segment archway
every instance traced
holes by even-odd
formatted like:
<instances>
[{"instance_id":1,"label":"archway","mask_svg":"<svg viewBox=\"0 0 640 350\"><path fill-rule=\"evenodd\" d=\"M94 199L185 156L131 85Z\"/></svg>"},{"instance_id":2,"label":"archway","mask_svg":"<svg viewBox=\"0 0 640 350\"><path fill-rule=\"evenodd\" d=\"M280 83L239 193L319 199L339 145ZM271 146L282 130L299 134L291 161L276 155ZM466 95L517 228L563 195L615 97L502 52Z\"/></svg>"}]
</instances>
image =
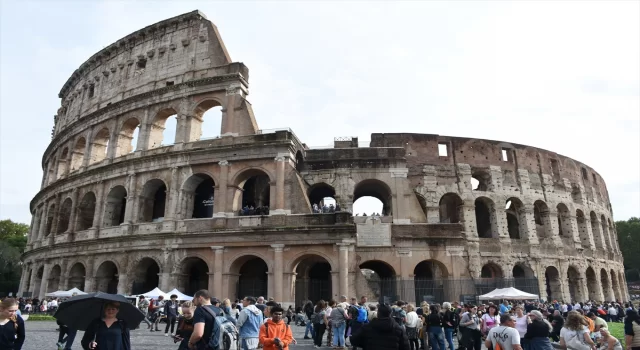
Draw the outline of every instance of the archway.
<instances>
[{"instance_id":1,"label":"archway","mask_svg":"<svg viewBox=\"0 0 640 350\"><path fill-rule=\"evenodd\" d=\"M426 260L417 264L414 269L414 283L416 304L426 300L431 304L436 302L440 303L445 301L444 279L448 278L448 272L445 266L441 262L434 260Z\"/></svg>"},{"instance_id":2,"label":"archway","mask_svg":"<svg viewBox=\"0 0 640 350\"><path fill-rule=\"evenodd\" d=\"M559 231L559 235L562 237L572 237L573 233L572 234L571 220L569 211L566 205L560 202L557 206L557 216Z\"/></svg>"},{"instance_id":3,"label":"archway","mask_svg":"<svg viewBox=\"0 0 640 350\"><path fill-rule=\"evenodd\" d=\"M182 287L186 294L192 296L197 291L203 289L208 289L209 275L209 269L207 263L199 257L190 257L183 260L181 267L180 285Z\"/></svg>"},{"instance_id":4,"label":"archway","mask_svg":"<svg viewBox=\"0 0 640 350\"><path fill-rule=\"evenodd\" d=\"M611 300L613 296L610 295L611 287L607 271L605 269L601 269L600 274L600 280L603 292L604 301L613 301Z\"/></svg>"},{"instance_id":5,"label":"archway","mask_svg":"<svg viewBox=\"0 0 640 350\"><path fill-rule=\"evenodd\" d=\"M545 281L546 287L547 301L556 300L562 300L562 296L560 275L556 267L550 266L545 269Z\"/></svg>"},{"instance_id":6,"label":"archway","mask_svg":"<svg viewBox=\"0 0 640 350\"><path fill-rule=\"evenodd\" d=\"M517 263L513 268L512 272L514 284L514 287L520 290L533 294L539 295L539 286L538 281L533 270L528 266L524 263Z\"/></svg>"},{"instance_id":7,"label":"archway","mask_svg":"<svg viewBox=\"0 0 640 350\"><path fill-rule=\"evenodd\" d=\"M107 155L110 136L110 132L107 128L103 128L97 132L92 140L90 164L93 164L101 161L105 159Z\"/></svg>"},{"instance_id":8,"label":"archway","mask_svg":"<svg viewBox=\"0 0 640 350\"><path fill-rule=\"evenodd\" d=\"M59 158L58 164L57 175L57 179L59 179L66 175L67 166L67 162L69 157L69 153L68 148L65 147L62 152Z\"/></svg>"},{"instance_id":9,"label":"archway","mask_svg":"<svg viewBox=\"0 0 640 350\"><path fill-rule=\"evenodd\" d=\"M321 299L326 300L332 299L331 264L324 258L317 255L308 255L303 257L294 269L295 275L295 297L296 305L302 305L304 300L310 300L315 303Z\"/></svg>"},{"instance_id":10,"label":"archway","mask_svg":"<svg viewBox=\"0 0 640 350\"><path fill-rule=\"evenodd\" d=\"M45 236L48 237L51 232L53 227L53 223L55 216L55 211L56 207L55 204L51 204L48 209L47 212L46 225L46 229Z\"/></svg>"},{"instance_id":11,"label":"archway","mask_svg":"<svg viewBox=\"0 0 640 350\"><path fill-rule=\"evenodd\" d=\"M621 291L617 276L613 269L610 272L612 286L614 294L614 298L618 301L622 301L622 299L620 291Z\"/></svg>"},{"instance_id":12,"label":"archway","mask_svg":"<svg viewBox=\"0 0 640 350\"><path fill-rule=\"evenodd\" d=\"M552 236L552 231L549 213L549 209L546 203L542 200L538 200L534 202L534 219L536 227L536 233L539 238L546 238Z\"/></svg>"},{"instance_id":13,"label":"archway","mask_svg":"<svg viewBox=\"0 0 640 350\"><path fill-rule=\"evenodd\" d=\"M382 181L375 179L366 179L355 185L353 199L353 214L367 214L367 210L380 210L379 214L383 216L392 216L392 192L388 185ZM380 209L378 203L372 198L374 198L381 202L382 206ZM366 197L373 197L371 198L364 198Z\"/></svg>"},{"instance_id":14,"label":"archway","mask_svg":"<svg viewBox=\"0 0 640 350\"><path fill-rule=\"evenodd\" d=\"M75 263L72 267L69 274L68 285L68 289L77 288L81 290L84 291L85 286L85 282L86 270L83 264L79 263Z\"/></svg>"},{"instance_id":15,"label":"archway","mask_svg":"<svg viewBox=\"0 0 640 350\"><path fill-rule=\"evenodd\" d=\"M268 292L268 265L264 260L256 256L248 255L236 260L232 265L231 272L238 274L236 293L236 298L242 298L246 296L253 296L257 297L262 296L266 297Z\"/></svg>"},{"instance_id":16,"label":"archway","mask_svg":"<svg viewBox=\"0 0 640 350\"><path fill-rule=\"evenodd\" d=\"M223 113L223 109L220 103L214 100L205 100L196 107L194 111L194 118L191 118L191 122L190 126L191 130L191 134L195 137L186 141L193 141L220 137L222 128Z\"/></svg>"},{"instance_id":17,"label":"archway","mask_svg":"<svg viewBox=\"0 0 640 350\"><path fill-rule=\"evenodd\" d=\"M177 130L177 112L171 108L167 108L157 113L152 124L150 126L149 135L148 148L151 149L173 144L176 142Z\"/></svg>"},{"instance_id":18,"label":"archway","mask_svg":"<svg viewBox=\"0 0 640 350\"><path fill-rule=\"evenodd\" d=\"M116 265L111 261L104 261L98 268L96 275L96 290L99 291L108 293L113 294L117 294L118 278L118 270Z\"/></svg>"},{"instance_id":19,"label":"archway","mask_svg":"<svg viewBox=\"0 0 640 350\"><path fill-rule=\"evenodd\" d=\"M490 262L482 266L480 274L480 278L475 280L476 294L480 295L485 294L497 288L502 288L506 286L503 271L501 267L495 263Z\"/></svg>"},{"instance_id":20,"label":"archway","mask_svg":"<svg viewBox=\"0 0 640 350\"><path fill-rule=\"evenodd\" d=\"M603 248L603 239L602 235L600 231L600 226L598 222L598 219L595 213L596 212L591 211L590 214L590 222L594 240L597 248Z\"/></svg>"},{"instance_id":21,"label":"archway","mask_svg":"<svg viewBox=\"0 0 640 350\"><path fill-rule=\"evenodd\" d=\"M588 294L589 300L597 300L599 299L598 294L598 283L595 272L592 267L588 267L586 271L587 284Z\"/></svg>"},{"instance_id":22,"label":"archway","mask_svg":"<svg viewBox=\"0 0 640 350\"><path fill-rule=\"evenodd\" d=\"M199 173L190 176L184 184L182 194L183 196L182 201L186 218L212 218L214 211L214 190L215 184L213 179L208 175Z\"/></svg>"},{"instance_id":23,"label":"archway","mask_svg":"<svg viewBox=\"0 0 640 350\"><path fill-rule=\"evenodd\" d=\"M271 196L271 182L269 177L264 171L257 169L250 169L245 171L237 177L236 184L236 192L234 198L234 211L238 211L240 215L268 215L269 211Z\"/></svg>"},{"instance_id":24,"label":"archway","mask_svg":"<svg viewBox=\"0 0 640 350\"><path fill-rule=\"evenodd\" d=\"M497 238L498 234L496 213L495 206L492 200L486 197L480 197L475 200L475 212L478 236L481 238Z\"/></svg>"},{"instance_id":25,"label":"archway","mask_svg":"<svg viewBox=\"0 0 640 350\"><path fill-rule=\"evenodd\" d=\"M492 189L491 182L491 175L489 171L483 170L478 169L478 170L473 171L472 176L470 181L471 185L473 191L489 191Z\"/></svg>"},{"instance_id":26,"label":"archway","mask_svg":"<svg viewBox=\"0 0 640 350\"><path fill-rule=\"evenodd\" d=\"M576 216L579 233L581 243L583 247L589 247L590 245L589 231L588 230L587 221L583 212L583 211L579 210L576 210Z\"/></svg>"},{"instance_id":27,"label":"archway","mask_svg":"<svg viewBox=\"0 0 640 350\"><path fill-rule=\"evenodd\" d=\"M511 239L520 239L526 232L526 217L524 211L524 206L518 198L512 197L507 200L505 207L505 212L507 220L508 229L509 235Z\"/></svg>"},{"instance_id":28,"label":"archway","mask_svg":"<svg viewBox=\"0 0 640 350\"><path fill-rule=\"evenodd\" d=\"M160 268L157 262L151 258L146 257L139 261L135 268L134 273L132 287L132 295L142 294L150 291L159 286L159 280Z\"/></svg>"},{"instance_id":29,"label":"archway","mask_svg":"<svg viewBox=\"0 0 640 350\"><path fill-rule=\"evenodd\" d=\"M570 265L567 271L567 275L569 290L570 297L572 302L577 302L584 301L584 296L582 290L582 284L580 275L577 269Z\"/></svg>"},{"instance_id":30,"label":"archway","mask_svg":"<svg viewBox=\"0 0 640 350\"><path fill-rule=\"evenodd\" d=\"M33 293L32 297L38 297L39 295L42 283L42 280L44 272L44 267L42 266L37 269L36 276L34 283L34 286Z\"/></svg>"},{"instance_id":31,"label":"archway","mask_svg":"<svg viewBox=\"0 0 640 350\"><path fill-rule=\"evenodd\" d=\"M159 222L163 221L165 213L165 208L167 187L163 181L159 179L153 179L147 182L146 182L139 198L140 204L140 213L139 222Z\"/></svg>"},{"instance_id":32,"label":"archway","mask_svg":"<svg viewBox=\"0 0 640 350\"><path fill-rule=\"evenodd\" d=\"M126 209L127 196L127 192L124 187L119 185L112 188L107 196L104 212L103 221L103 226L106 227L116 226L121 224L124 222Z\"/></svg>"},{"instance_id":33,"label":"archway","mask_svg":"<svg viewBox=\"0 0 640 350\"><path fill-rule=\"evenodd\" d=\"M116 152L116 157L123 156L135 151L137 147L135 143L139 134L140 124L139 120L136 118L130 118L123 124L119 134L118 135L117 145Z\"/></svg>"},{"instance_id":34,"label":"archway","mask_svg":"<svg viewBox=\"0 0 640 350\"><path fill-rule=\"evenodd\" d=\"M367 291L367 297L371 300L377 300L381 302L390 303L400 299L397 289L396 273L392 266L383 261L377 260L372 260L361 263L359 266L361 274L365 280L361 280L364 285L359 286L358 291L362 290Z\"/></svg>"},{"instance_id":35,"label":"archway","mask_svg":"<svg viewBox=\"0 0 640 350\"><path fill-rule=\"evenodd\" d=\"M439 205L439 211L440 223L459 223L463 215L463 202L461 198L457 194L453 193L447 193L440 198Z\"/></svg>"},{"instance_id":36,"label":"archway","mask_svg":"<svg viewBox=\"0 0 640 350\"><path fill-rule=\"evenodd\" d=\"M87 192L83 197L78 206L77 211L76 225L75 226L77 231L89 229L93 226L93 221L95 214L96 198L93 192Z\"/></svg>"},{"instance_id":37,"label":"archway","mask_svg":"<svg viewBox=\"0 0 640 350\"><path fill-rule=\"evenodd\" d=\"M54 292L59 290L61 274L61 269L60 265L55 265L51 270L47 287L47 293L49 293Z\"/></svg>"},{"instance_id":38,"label":"archway","mask_svg":"<svg viewBox=\"0 0 640 350\"><path fill-rule=\"evenodd\" d=\"M311 186L308 191L309 195L308 196L310 202L312 206L312 211L315 213L325 213L334 212L336 203L335 196L335 191L333 187L325 183L318 183Z\"/></svg>"},{"instance_id":39,"label":"archway","mask_svg":"<svg viewBox=\"0 0 640 350\"><path fill-rule=\"evenodd\" d=\"M63 203L58 214L58 221L56 233L59 234L66 232L69 228L69 223L71 212L72 204L72 200L68 197Z\"/></svg>"},{"instance_id":40,"label":"archway","mask_svg":"<svg viewBox=\"0 0 640 350\"><path fill-rule=\"evenodd\" d=\"M84 160L85 154L86 144L86 140L84 137L80 137L77 141L74 148L72 152L71 158L70 171L78 170L82 165Z\"/></svg>"}]
</instances>

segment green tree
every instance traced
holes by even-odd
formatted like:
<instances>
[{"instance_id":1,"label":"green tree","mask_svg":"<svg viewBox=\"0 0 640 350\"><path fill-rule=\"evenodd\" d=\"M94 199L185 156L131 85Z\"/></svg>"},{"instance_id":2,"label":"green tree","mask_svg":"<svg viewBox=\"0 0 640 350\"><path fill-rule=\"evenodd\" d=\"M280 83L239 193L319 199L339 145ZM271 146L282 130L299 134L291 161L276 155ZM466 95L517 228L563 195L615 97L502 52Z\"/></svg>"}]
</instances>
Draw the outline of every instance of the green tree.
<instances>
[{"instance_id":1,"label":"green tree","mask_svg":"<svg viewBox=\"0 0 640 350\"><path fill-rule=\"evenodd\" d=\"M619 244L624 260L624 264L628 281L640 280L640 218L633 217L625 221L617 221L616 226Z\"/></svg>"},{"instance_id":2,"label":"green tree","mask_svg":"<svg viewBox=\"0 0 640 350\"><path fill-rule=\"evenodd\" d=\"M0 220L0 295L5 295L11 292L16 293L19 287L21 272L21 265L20 256L25 250L27 242L27 234L29 230L29 226L21 223L16 223L10 220Z\"/></svg>"}]
</instances>

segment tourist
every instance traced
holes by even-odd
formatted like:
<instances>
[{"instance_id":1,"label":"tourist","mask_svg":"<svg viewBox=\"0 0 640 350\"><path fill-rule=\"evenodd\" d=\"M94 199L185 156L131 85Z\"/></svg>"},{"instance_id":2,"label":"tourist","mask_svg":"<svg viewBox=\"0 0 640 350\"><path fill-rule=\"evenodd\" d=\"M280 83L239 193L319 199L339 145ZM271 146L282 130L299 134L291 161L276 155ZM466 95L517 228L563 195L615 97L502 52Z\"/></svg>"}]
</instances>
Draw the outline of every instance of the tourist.
<instances>
[{"instance_id":1,"label":"tourist","mask_svg":"<svg viewBox=\"0 0 640 350\"><path fill-rule=\"evenodd\" d=\"M122 320L117 318L120 306L119 302L107 302L104 306L104 317L95 319L88 326L81 341L83 349L88 350L98 349L103 350L130 350L130 332L126 323Z\"/></svg>"},{"instance_id":2,"label":"tourist","mask_svg":"<svg viewBox=\"0 0 640 350\"><path fill-rule=\"evenodd\" d=\"M449 346L449 350L455 350L453 343L453 334L459 323L459 316L452 308L451 303L447 302L443 302L443 310L444 312L442 316L443 317L443 321L444 335L447 342Z\"/></svg>"},{"instance_id":3,"label":"tourist","mask_svg":"<svg viewBox=\"0 0 640 350\"><path fill-rule=\"evenodd\" d=\"M166 324L164 334L165 336L169 336L169 327L172 335L174 332L175 323L177 319L178 313L178 305L177 298L178 298L176 294L172 294L169 301L165 302L164 307L164 313L166 317Z\"/></svg>"},{"instance_id":4,"label":"tourist","mask_svg":"<svg viewBox=\"0 0 640 350\"><path fill-rule=\"evenodd\" d=\"M151 329L152 325L148 318L149 314L149 308L150 302L146 299L144 295L140 295L139 297L138 308L142 313L144 317L142 321L148 325L148 329Z\"/></svg>"},{"instance_id":5,"label":"tourist","mask_svg":"<svg viewBox=\"0 0 640 350\"><path fill-rule=\"evenodd\" d=\"M498 325L491 328L485 341L485 345L487 349L496 349L498 344L502 350L522 350L520 343L520 336L517 330L514 328L515 324L515 320L507 313L499 315L500 319Z\"/></svg>"},{"instance_id":6,"label":"tourist","mask_svg":"<svg viewBox=\"0 0 640 350\"><path fill-rule=\"evenodd\" d=\"M480 329L482 321L478 316L478 308L473 305L469 305L469 311L464 314L463 315L460 322L460 326L465 327L465 334L462 335L466 340L462 342L464 347L468 350L474 349L475 350L481 350L482 346L482 334Z\"/></svg>"},{"instance_id":7,"label":"tourist","mask_svg":"<svg viewBox=\"0 0 640 350\"><path fill-rule=\"evenodd\" d=\"M259 342L259 338L260 326L262 325L263 315L262 311L256 307L256 298L247 295L242 301L243 307L242 311L240 311L237 324L240 340L240 348L244 350L257 349Z\"/></svg>"},{"instance_id":8,"label":"tourist","mask_svg":"<svg viewBox=\"0 0 640 350\"><path fill-rule=\"evenodd\" d=\"M410 350L409 342L403 329L396 321L391 318L391 309L388 305L380 304L377 309L377 318L373 319L370 323L365 324L359 331L352 334L351 339L351 343L354 347L358 347L366 349L385 350Z\"/></svg>"},{"instance_id":9,"label":"tourist","mask_svg":"<svg viewBox=\"0 0 640 350\"><path fill-rule=\"evenodd\" d=\"M331 346L340 348L345 347L345 335L346 321L348 317L346 309L347 309L347 303L341 303L336 305L332 310L329 316L330 323L332 328L332 333L333 337Z\"/></svg>"},{"instance_id":10,"label":"tourist","mask_svg":"<svg viewBox=\"0 0 640 350\"><path fill-rule=\"evenodd\" d=\"M607 328L602 328L600 329L601 339L601 345L600 349L603 350L623 350L622 345L619 340L612 336L611 335Z\"/></svg>"},{"instance_id":11,"label":"tourist","mask_svg":"<svg viewBox=\"0 0 640 350\"><path fill-rule=\"evenodd\" d=\"M594 332L599 332L601 328L608 328L608 325L606 321L600 317L596 316L597 315L592 312L590 312L586 315L594 322Z\"/></svg>"},{"instance_id":12,"label":"tourist","mask_svg":"<svg viewBox=\"0 0 640 350\"><path fill-rule=\"evenodd\" d=\"M524 338L526 339L528 348L539 350L553 350L553 346L549 339L550 334L553 329L552 325L545 319L541 312L537 310L533 310L530 314L530 322L528 323Z\"/></svg>"},{"instance_id":13,"label":"tourist","mask_svg":"<svg viewBox=\"0 0 640 350\"><path fill-rule=\"evenodd\" d=\"M482 332L485 337L491 329L500 325L500 321L498 308L492 304L488 308L487 313L483 314L481 318L483 322L482 327Z\"/></svg>"},{"instance_id":14,"label":"tourist","mask_svg":"<svg viewBox=\"0 0 640 350\"><path fill-rule=\"evenodd\" d=\"M70 328L61 322L57 320L57 323L59 327L58 343L57 341L56 345L59 350L69 350L71 349L77 333L75 329Z\"/></svg>"},{"instance_id":15,"label":"tourist","mask_svg":"<svg viewBox=\"0 0 640 350\"><path fill-rule=\"evenodd\" d=\"M316 304L312 320L314 329L314 344L316 348L320 348L322 345L322 341L325 330L328 322L326 312L326 302L323 300L319 300Z\"/></svg>"},{"instance_id":16,"label":"tourist","mask_svg":"<svg viewBox=\"0 0 640 350\"><path fill-rule=\"evenodd\" d=\"M431 345L433 350L446 350L445 346L445 342L443 328L443 316L440 314L438 305L432 304L430 306L429 315L426 317L427 331L429 335L429 341Z\"/></svg>"},{"instance_id":17,"label":"tourist","mask_svg":"<svg viewBox=\"0 0 640 350\"><path fill-rule=\"evenodd\" d=\"M220 309L212 305L212 299L208 291L203 289L196 292L193 298L193 304L197 307L194 313L193 320L194 327L193 332L188 342L189 349L206 349L212 344L219 344L220 339L215 339L222 337L222 331L220 324L215 318L217 316L221 314Z\"/></svg>"},{"instance_id":18,"label":"tourist","mask_svg":"<svg viewBox=\"0 0 640 350\"><path fill-rule=\"evenodd\" d=\"M196 306L192 302L188 301L181 304L182 312L182 316L178 319L178 324L174 338L174 340L180 342L178 350L189 350L188 343L194 329L193 318Z\"/></svg>"},{"instance_id":19,"label":"tourist","mask_svg":"<svg viewBox=\"0 0 640 350\"><path fill-rule=\"evenodd\" d=\"M578 311L570 311L568 316L560 333L560 347L563 349L573 349L578 350L585 349L586 345L595 348L596 344L592 341L587 323L584 317Z\"/></svg>"},{"instance_id":20,"label":"tourist","mask_svg":"<svg viewBox=\"0 0 640 350\"><path fill-rule=\"evenodd\" d=\"M289 306L286 312L287 324L288 325L290 325L291 321L294 319L295 313L294 308L293 310L293 305L289 305Z\"/></svg>"},{"instance_id":21,"label":"tourist","mask_svg":"<svg viewBox=\"0 0 640 350\"><path fill-rule=\"evenodd\" d=\"M13 350L20 350L22 347L25 340L25 325L22 317L16 314L19 307L18 302L12 298L6 298L0 302L0 349Z\"/></svg>"},{"instance_id":22,"label":"tourist","mask_svg":"<svg viewBox=\"0 0 640 350\"><path fill-rule=\"evenodd\" d=\"M551 333L550 336L553 340L554 342L558 342L559 340L561 329L563 328L565 320L560 313L556 310L553 315L551 323L553 328Z\"/></svg>"},{"instance_id":23,"label":"tourist","mask_svg":"<svg viewBox=\"0 0 640 350\"><path fill-rule=\"evenodd\" d=\"M314 307L312 301L308 300L307 300L305 304L304 303L303 311L307 317L307 321L305 330L304 339L313 339L314 337L314 331L312 319L314 311Z\"/></svg>"},{"instance_id":24,"label":"tourist","mask_svg":"<svg viewBox=\"0 0 640 350\"><path fill-rule=\"evenodd\" d=\"M515 323L516 323L515 327L516 329L519 333L521 338L525 338L524 337L527 331L528 323L529 325L530 320L529 316L524 314L523 306L519 305L518 304L515 308L516 315L515 318Z\"/></svg>"},{"instance_id":25,"label":"tourist","mask_svg":"<svg viewBox=\"0 0 640 350\"><path fill-rule=\"evenodd\" d=\"M259 339L259 343L263 346L264 350L282 350L289 349L289 344L295 343L292 335L291 328L282 320L284 311L281 307L276 305L269 308L271 318L266 321L260 328ZM321 335L319 338L321 343L322 338Z\"/></svg>"},{"instance_id":26,"label":"tourist","mask_svg":"<svg viewBox=\"0 0 640 350\"><path fill-rule=\"evenodd\" d=\"M409 341L410 346L411 350L419 350L418 334L418 330L421 325L421 322L419 317L415 311L415 308L412 304L408 304L406 308L407 313L406 326L406 334Z\"/></svg>"},{"instance_id":27,"label":"tourist","mask_svg":"<svg viewBox=\"0 0 640 350\"><path fill-rule=\"evenodd\" d=\"M332 311L336 304L335 300L331 299L327 304L326 308L325 309L325 313L327 321L327 347L331 346L331 343L333 339L333 328L332 330L330 315Z\"/></svg>"},{"instance_id":28,"label":"tourist","mask_svg":"<svg viewBox=\"0 0 640 350\"><path fill-rule=\"evenodd\" d=\"M406 320L406 311L404 310L405 306L405 302L400 300L396 302L396 305L392 306L391 317L397 322L400 327L404 329L405 328Z\"/></svg>"},{"instance_id":29,"label":"tourist","mask_svg":"<svg viewBox=\"0 0 640 350\"><path fill-rule=\"evenodd\" d=\"M227 298L222 301L221 305L221 309L223 314L227 321L231 322L234 326L237 326L237 316L238 311L234 308L232 308L230 299L228 298Z\"/></svg>"},{"instance_id":30,"label":"tourist","mask_svg":"<svg viewBox=\"0 0 640 350\"><path fill-rule=\"evenodd\" d=\"M640 317L637 311L633 309L634 308L630 302L631 307L626 311L624 323L625 338L626 350L640 350Z\"/></svg>"}]
</instances>

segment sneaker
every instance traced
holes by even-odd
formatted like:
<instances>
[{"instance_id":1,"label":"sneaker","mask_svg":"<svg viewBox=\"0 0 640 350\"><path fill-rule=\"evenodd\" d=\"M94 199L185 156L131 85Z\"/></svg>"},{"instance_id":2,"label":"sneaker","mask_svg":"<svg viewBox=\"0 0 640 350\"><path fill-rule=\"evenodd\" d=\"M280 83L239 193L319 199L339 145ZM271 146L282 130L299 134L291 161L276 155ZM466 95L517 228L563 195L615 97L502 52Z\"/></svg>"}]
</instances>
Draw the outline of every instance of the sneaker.
<instances>
[{"instance_id":1,"label":"sneaker","mask_svg":"<svg viewBox=\"0 0 640 350\"><path fill-rule=\"evenodd\" d=\"M312 339L310 337L306 336L305 335L303 339Z\"/></svg>"},{"instance_id":2,"label":"sneaker","mask_svg":"<svg viewBox=\"0 0 640 350\"><path fill-rule=\"evenodd\" d=\"M168 337L168 333L165 333L164 336L167 337Z\"/></svg>"},{"instance_id":3,"label":"sneaker","mask_svg":"<svg viewBox=\"0 0 640 350\"><path fill-rule=\"evenodd\" d=\"M57 342L56 345L58 349L59 350L63 350L63 344L61 342Z\"/></svg>"}]
</instances>

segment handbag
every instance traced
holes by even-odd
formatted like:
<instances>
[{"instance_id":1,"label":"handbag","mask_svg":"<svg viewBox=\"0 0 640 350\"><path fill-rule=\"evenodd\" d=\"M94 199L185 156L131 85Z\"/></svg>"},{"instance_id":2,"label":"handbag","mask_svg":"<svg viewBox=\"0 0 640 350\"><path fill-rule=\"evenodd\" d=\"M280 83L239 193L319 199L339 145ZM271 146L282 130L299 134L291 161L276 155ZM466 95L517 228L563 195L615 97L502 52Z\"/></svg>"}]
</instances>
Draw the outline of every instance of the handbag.
<instances>
[{"instance_id":1,"label":"handbag","mask_svg":"<svg viewBox=\"0 0 640 350\"><path fill-rule=\"evenodd\" d=\"M566 341L566 345L568 349L575 350L591 350L591 346L584 341L584 331L576 331L573 337L569 338L570 339Z\"/></svg>"}]
</instances>

